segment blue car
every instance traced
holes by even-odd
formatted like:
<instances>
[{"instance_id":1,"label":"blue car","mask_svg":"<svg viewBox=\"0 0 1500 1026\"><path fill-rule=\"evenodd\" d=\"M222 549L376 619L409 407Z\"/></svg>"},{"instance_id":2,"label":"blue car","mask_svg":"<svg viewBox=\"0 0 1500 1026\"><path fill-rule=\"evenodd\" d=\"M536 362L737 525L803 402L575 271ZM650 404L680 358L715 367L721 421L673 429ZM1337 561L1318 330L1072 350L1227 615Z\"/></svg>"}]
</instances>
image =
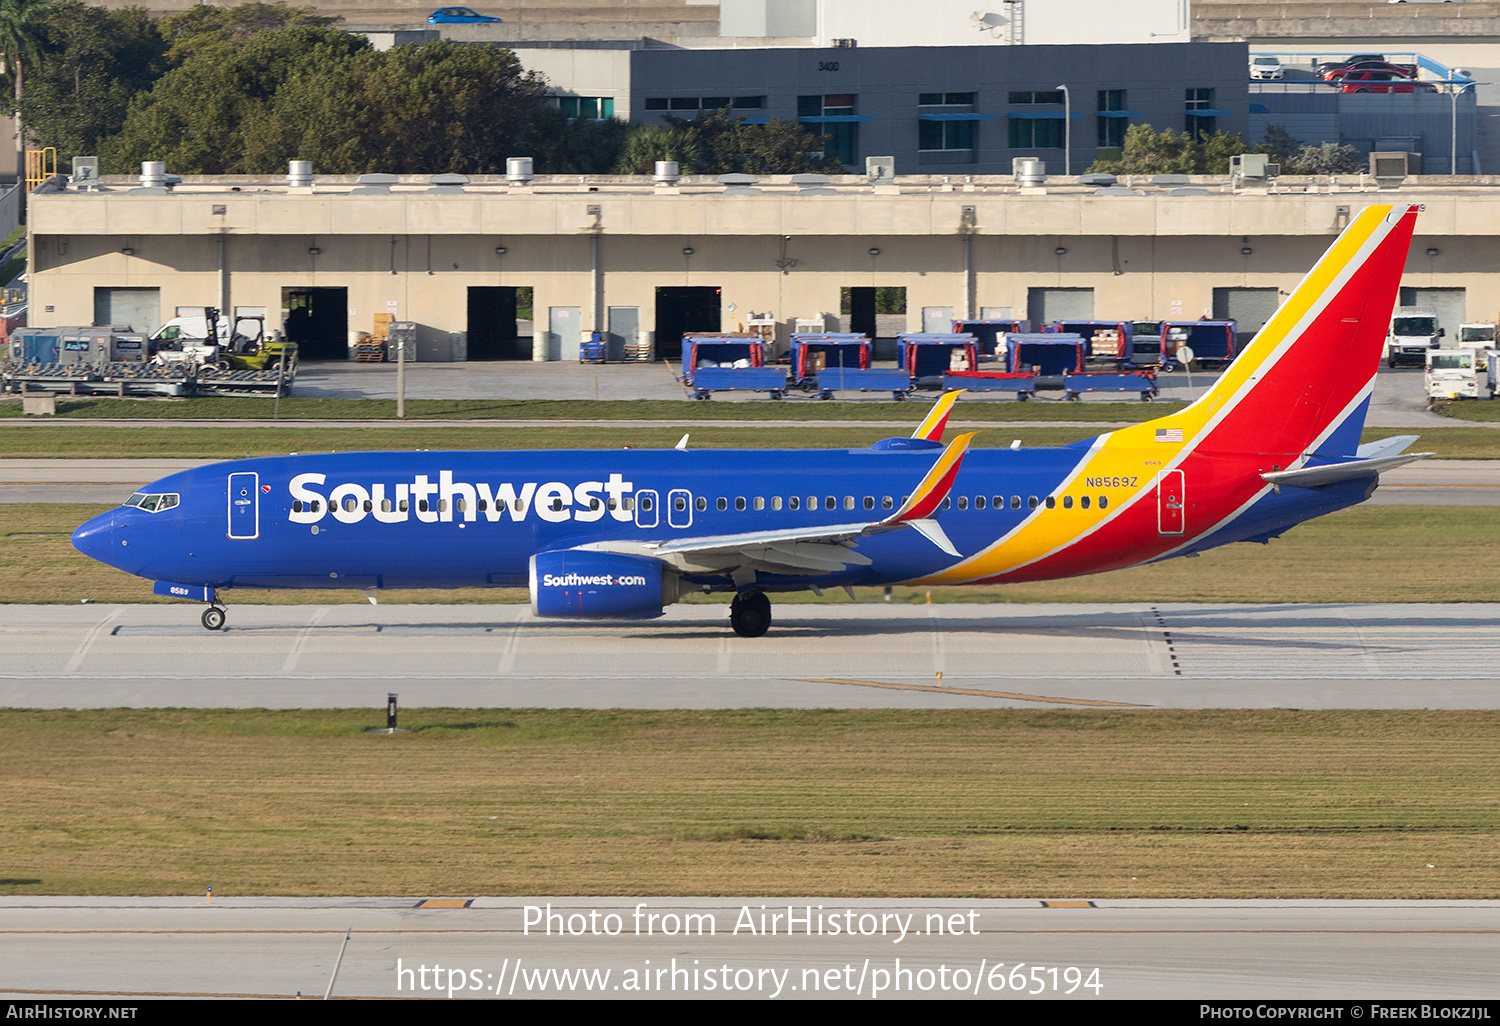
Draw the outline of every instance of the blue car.
<instances>
[{"instance_id":1,"label":"blue car","mask_svg":"<svg viewBox=\"0 0 1500 1026\"><path fill-rule=\"evenodd\" d=\"M482 15L469 8L463 7L452 7L435 10L426 20L430 24L469 24L500 23L503 19Z\"/></svg>"}]
</instances>

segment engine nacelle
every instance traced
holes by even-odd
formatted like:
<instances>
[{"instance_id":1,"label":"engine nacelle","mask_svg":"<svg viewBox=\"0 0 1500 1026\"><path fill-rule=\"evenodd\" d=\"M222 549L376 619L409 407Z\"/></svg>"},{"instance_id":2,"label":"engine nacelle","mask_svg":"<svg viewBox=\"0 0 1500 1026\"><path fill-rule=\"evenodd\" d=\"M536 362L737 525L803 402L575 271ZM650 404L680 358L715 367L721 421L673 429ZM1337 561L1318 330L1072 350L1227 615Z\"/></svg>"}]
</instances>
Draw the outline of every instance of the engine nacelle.
<instances>
[{"instance_id":1,"label":"engine nacelle","mask_svg":"<svg viewBox=\"0 0 1500 1026\"><path fill-rule=\"evenodd\" d=\"M530 587L533 613L539 616L584 619L647 619L661 616L665 607L679 599L679 578L658 560L614 553L586 551L539 552L530 560Z\"/></svg>"}]
</instances>

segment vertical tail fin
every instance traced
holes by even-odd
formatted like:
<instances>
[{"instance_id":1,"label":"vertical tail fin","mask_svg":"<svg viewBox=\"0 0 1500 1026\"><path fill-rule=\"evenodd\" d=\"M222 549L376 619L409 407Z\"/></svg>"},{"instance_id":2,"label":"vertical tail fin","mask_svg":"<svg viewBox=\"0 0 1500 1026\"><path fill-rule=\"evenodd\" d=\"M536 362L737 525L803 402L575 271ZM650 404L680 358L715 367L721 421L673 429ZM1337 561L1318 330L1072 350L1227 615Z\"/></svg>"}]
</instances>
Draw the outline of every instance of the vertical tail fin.
<instances>
[{"instance_id":1,"label":"vertical tail fin","mask_svg":"<svg viewBox=\"0 0 1500 1026\"><path fill-rule=\"evenodd\" d=\"M1403 204L1369 206L1356 217L1207 394L1187 409L1157 423L1183 427L1185 436L1199 438L1199 449L1294 454L1351 455L1355 452L1420 206Z\"/></svg>"}]
</instances>

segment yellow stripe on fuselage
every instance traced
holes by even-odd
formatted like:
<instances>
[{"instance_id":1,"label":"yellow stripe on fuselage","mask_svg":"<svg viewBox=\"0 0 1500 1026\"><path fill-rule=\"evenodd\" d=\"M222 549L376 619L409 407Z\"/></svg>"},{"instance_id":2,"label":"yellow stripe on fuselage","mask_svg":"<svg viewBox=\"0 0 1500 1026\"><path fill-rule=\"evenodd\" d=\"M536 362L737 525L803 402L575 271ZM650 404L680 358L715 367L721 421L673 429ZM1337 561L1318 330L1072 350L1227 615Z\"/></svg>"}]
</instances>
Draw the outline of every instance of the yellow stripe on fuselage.
<instances>
[{"instance_id":1,"label":"yellow stripe on fuselage","mask_svg":"<svg viewBox=\"0 0 1500 1026\"><path fill-rule=\"evenodd\" d=\"M1232 362L1209 392L1185 409L1161 418L1101 435L1077 468L1055 490L1059 505L1052 510L1040 505L1024 522L980 552L946 570L912 583L950 585L1004 574L1056 552L1093 532L1099 525L1119 515L1155 485L1163 472L1177 465L1236 401L1253 387L1263 372L1276 361L1295 330L1326 304L1330 288L1365 253L1375 237L1388 230L1385 220L1394 208L1388 205L1365 208L1318 262L1237 359ZM1108 509L1081 509L1076 499L1083 494L1108 496ZM1158 431L1179 431L1182 442L1158 441ZM1069 493L1075 496L1074 509L1062 509L1061 498ZM1111 481L1108 488L1089 486L1090 479Z\"/></svg>"}]
</instances>

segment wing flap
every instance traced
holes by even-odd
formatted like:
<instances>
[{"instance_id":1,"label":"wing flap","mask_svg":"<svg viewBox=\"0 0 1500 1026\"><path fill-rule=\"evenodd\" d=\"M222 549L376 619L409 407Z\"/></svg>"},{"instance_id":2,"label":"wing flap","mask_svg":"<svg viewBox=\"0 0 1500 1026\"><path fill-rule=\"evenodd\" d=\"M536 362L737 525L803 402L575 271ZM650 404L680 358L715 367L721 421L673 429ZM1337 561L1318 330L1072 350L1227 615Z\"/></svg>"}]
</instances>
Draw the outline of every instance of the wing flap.
<instances>
[{"instance_id":1,"label":"wing flap","mask_svg":"<svg viewBox=\"0 0 1500 1026\"><path fill-rule=\"evenodd\" d=\"M1344 481L1375 475L1432 455L1432 453L1417 453L1373 458L1277 472L1267 472L1260 475L1263 480L1277 487L1288 486L1308 488L1316 488Z\"/></svg>"}]
</instances>

